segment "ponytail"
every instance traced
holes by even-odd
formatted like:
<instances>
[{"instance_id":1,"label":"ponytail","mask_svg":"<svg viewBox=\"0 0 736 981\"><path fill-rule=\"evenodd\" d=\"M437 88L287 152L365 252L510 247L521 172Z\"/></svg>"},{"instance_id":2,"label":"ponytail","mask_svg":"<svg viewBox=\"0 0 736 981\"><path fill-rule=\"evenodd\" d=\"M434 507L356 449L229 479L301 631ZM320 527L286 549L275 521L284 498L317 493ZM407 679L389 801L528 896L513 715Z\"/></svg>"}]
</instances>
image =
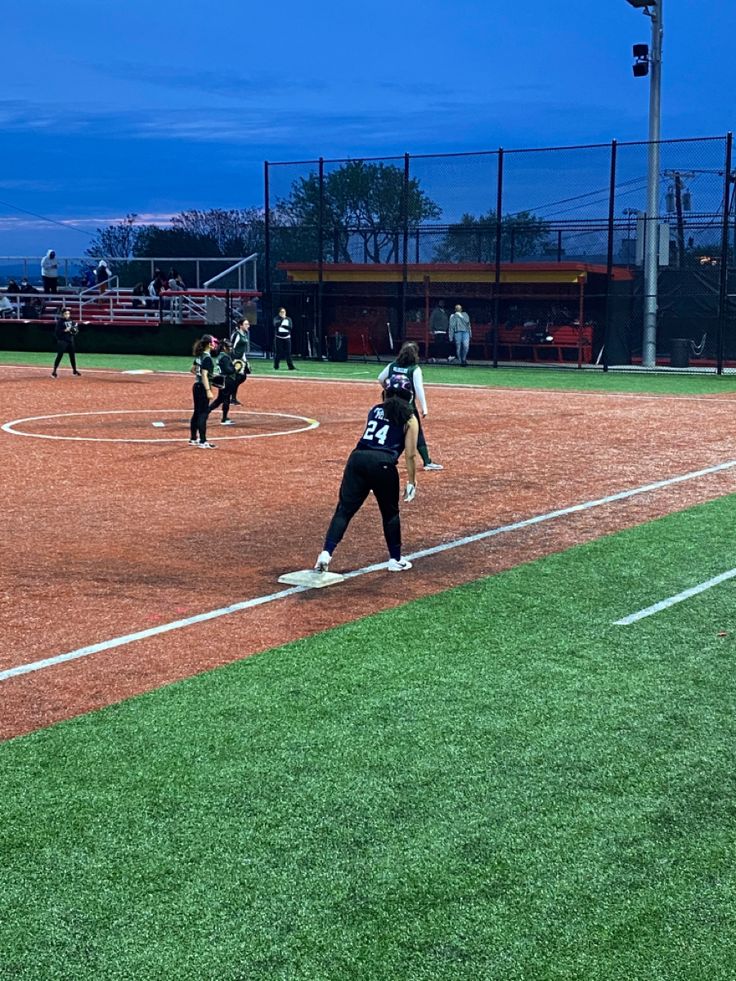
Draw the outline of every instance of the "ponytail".
<instances>
[{"instance_id":1,"label":"ponytail","mask_svg":"<svg viewBox=\"0 0 736 981\"><path fill-rule=\"evenodd\" d=\"M212 343L212 339L211 335L205 335L196 341L193 347L192 354L195 357L200 356L204 351L206 347Z\"/></svg>"}]
</instances>

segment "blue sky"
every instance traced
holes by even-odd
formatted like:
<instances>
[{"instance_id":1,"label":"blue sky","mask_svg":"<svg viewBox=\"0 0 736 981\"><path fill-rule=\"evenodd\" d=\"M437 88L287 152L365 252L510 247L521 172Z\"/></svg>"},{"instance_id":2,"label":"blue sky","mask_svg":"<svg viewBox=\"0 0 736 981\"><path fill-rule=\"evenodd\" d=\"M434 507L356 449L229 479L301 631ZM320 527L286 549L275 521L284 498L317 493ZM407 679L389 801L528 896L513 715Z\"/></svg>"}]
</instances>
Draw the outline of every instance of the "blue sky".
<instances>
[{"instance_id":1,"label":"blue sky","mask_svg":"<svg viewBox=\"0 0 736 981\"><path fill-rule=\"evenodd\" d=\"M242 0L108 4L86 0L34 0L32 23L24 16L5 18L0 99L0 255L38 254L53 246L62 255L80 255L95 227L131 212L162 219L179 209L262 205L264 160L438 152L573 144L646 138L648 81L632 78L630 44L649 40L649 20L622 0L493 2L477 0L349 3L249 3ZM733 95L733 38L736 34L735 0L665 0L663 138L723 134L736 123ZM601 154L584 186L605 185L605 159ZM444 181L463 180L455 164L448 164ZM293 172L282 171L276 189L285 192ZM18 209L55 219L66 227L45 222Z\"/></svg>"}]
</instances>

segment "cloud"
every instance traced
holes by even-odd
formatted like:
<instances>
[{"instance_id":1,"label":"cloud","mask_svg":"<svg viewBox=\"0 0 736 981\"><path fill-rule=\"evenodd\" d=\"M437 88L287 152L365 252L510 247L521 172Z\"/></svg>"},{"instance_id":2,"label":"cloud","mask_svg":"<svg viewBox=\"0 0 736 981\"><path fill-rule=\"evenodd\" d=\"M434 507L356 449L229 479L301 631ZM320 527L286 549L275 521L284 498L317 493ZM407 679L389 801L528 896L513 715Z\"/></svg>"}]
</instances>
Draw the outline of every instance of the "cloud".
<instances>
[{"instance_id":1,"label":"cloud","mask_svg":"<svg viewBox=\"0 0 736 981\"><path fill-rule=\"evenodd\" d=\"M326 83L316 79L292 78L285 72L262 73L257 76L239 74L231 69L223 71L184 69L180 66L160 65L122 61L85 65L100 73L113 78L150 84L174 90L194 90L201 94L223 96L236 101L242 101L244 93L251 95L256 92L259 98L265 95L277 95L292 94L295 90L315 92L324 90L328 87Z\"/></svg>"},{"instance_id":2,"label":"cloud","mask_svg":"<svg viewBox=\"0 0 736 981\"><path fill-rule=\"evenodd\" d=\"M87 231L124 221L125 215L114 215L82 216L67 216L60 218L55 218L51 221L38 217L0 215L0 231L9 231L39 229L48 230L50 223L57 227L64 226L70 231ZM150 212L138 215L137 225L145 225L154 224L164 228L170 226L173 218L177 212Z\"/></svg>"}]
</instances>

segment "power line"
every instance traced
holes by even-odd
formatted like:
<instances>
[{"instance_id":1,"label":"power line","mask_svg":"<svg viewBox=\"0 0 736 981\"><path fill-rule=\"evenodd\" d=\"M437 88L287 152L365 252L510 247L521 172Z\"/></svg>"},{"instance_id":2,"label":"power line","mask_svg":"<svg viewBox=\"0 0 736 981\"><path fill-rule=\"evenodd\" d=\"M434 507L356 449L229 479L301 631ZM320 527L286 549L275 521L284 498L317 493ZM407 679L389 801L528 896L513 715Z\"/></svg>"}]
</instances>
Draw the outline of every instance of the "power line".
<instances>
[{"instance_id":1,"label":"power line","mask_svg":"<svg viewBox=\"0 0 736 981\"><path fill-rule=\"evenodd\" d=\"M0 201L0 205L10 209L39 219L48 223L57 225L66 229L72 229L93 238L95 233L88 232L88 230L67 222L63 222L16 206L4 201Z\"/></svg>"}]
</instances>

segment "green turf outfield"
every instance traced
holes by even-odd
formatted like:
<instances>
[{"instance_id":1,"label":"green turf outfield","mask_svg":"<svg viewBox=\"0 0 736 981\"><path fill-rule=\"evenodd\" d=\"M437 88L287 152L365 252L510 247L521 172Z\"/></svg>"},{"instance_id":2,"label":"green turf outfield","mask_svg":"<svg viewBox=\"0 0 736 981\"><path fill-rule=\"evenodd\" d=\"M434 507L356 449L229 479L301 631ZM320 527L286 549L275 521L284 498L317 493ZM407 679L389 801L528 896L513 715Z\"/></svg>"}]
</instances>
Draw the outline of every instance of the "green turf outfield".
<instances>
[{"instance_id":1,"label":"green turf outfield","mask_svg":"<svg viewBox=\"0 0 736 981\"><path fill-rule=\"evenodd\" d=\"M597 370L579 370L572 368L527 367L502 367L498 369L472 365L465 369L454 365L422 365L426 381L430 383L467 384L510 387L538 387L550 389L589 390L690 394L695 393L722 393L736 391L736 375L715 375L677 374L669 372L613 371L607 373ZM188 371L191 361L188 357L88 354L78 353L79 366L82 371L86 368L106 368L116 370L150 369L157 371ZM299 376L366 379L377 375L385 364L378 364L375 360L340 363L296 360ZM53 354L30 352L0 352L0 364L52 365ZM252 362L254 374L274 374L271 362L258 359ZM69 366L65 358L61 370ZM279 373L286 376L286 369Z\"/></svg>"},{"instance_id":2,"label":"green turf outfield","mask_svg":"<svg viewBox=\"0 0 736 981\"><path fill-rule=\"evenodd\" d=\"M0 978L27 979L454 979L513 981L731 981L736 975L735 583L727 583L629 628L611 621L735 566L731 537L736 497L728 497L273 651L0 746Z\"/></svg>"}]
</instances>

